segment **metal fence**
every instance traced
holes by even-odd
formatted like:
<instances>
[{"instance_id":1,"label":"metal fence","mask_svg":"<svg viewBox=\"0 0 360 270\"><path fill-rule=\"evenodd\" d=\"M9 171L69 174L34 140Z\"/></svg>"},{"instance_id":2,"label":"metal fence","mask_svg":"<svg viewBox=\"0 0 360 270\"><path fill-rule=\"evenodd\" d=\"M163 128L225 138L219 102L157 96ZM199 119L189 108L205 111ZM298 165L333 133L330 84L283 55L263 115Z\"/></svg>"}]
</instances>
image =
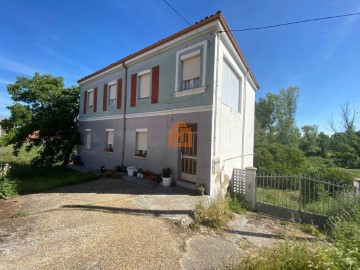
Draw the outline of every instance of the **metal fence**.
<instances>
[{"instance_id":1,"label":"metal fence","mask_svg":"<svg viewBox=\"0 0 360 270\"><path fill-rule=\"evenodd\" d=\"M338 184L299 176L269 176L257 175L257 182L256 201L260 203L273 205L279 207L297 210L300 212L307 212L321 215L328 216L339 208L340 205L347 205L354 200L358 200L353 188Z\"/></svg>"},{"instance_id":2,"label":"metal fence","mask_svg":"<svg viewBox=\"0 0 360 270\"><path fill-rule=\"evenodd\" d=\"M234 169L233 171L233 175L232 179L230 183L230 191L234 193L239 194L242 196L245 196L245 190L246 170L240 169Z\"/></svg>"}]
</instances>

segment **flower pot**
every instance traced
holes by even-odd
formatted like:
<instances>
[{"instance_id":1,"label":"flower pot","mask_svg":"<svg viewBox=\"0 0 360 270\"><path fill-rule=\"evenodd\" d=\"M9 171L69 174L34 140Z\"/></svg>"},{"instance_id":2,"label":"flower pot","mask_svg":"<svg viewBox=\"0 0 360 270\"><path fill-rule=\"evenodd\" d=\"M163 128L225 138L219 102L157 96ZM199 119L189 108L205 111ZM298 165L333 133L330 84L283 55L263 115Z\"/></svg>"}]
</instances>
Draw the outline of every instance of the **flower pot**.
<instances>
[{"instance_id":1,"label":"flower pot","mask_svg":"<svg viewBox=\"0 0 360 270\"><path fill-rule=\"evenodd\" d=\"M128 176L134 176L134 167L127 167L127 170Z\"/></svg>"},{"instance_id":2,"label":"flower pot","mask_svg":"<svg viewBox=\"0 0 360 270\"><path fill-rule=\"evenodd\" d=\"M162 185L166 187L169 187L171 184L172 176L168 177L163 177L162 175Z\"/></svg>"},{"instance_id":3,"label":"flower pot","mask_svg":"<svg viewBox=\"0 0 360 270\"><path fill-rule=\"evenodd\" d=\"M197 193L199 196L203 196L204 194L204 189L197 189Z\"/></svg>"}]
</instances>

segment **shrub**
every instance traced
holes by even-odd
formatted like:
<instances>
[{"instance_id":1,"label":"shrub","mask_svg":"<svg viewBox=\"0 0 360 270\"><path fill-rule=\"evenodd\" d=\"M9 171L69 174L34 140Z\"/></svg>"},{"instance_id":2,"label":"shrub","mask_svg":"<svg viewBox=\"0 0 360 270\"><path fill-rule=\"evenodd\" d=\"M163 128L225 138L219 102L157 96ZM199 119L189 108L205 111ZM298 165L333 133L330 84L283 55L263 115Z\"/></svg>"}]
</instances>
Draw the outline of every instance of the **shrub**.
<instances>
[{"instance_id":1,"label":"shrub","mask_svg":"<svg viewBox=\"0 0 360 270\"><path fill-rule=\"evenodd\" d=\"M9 177L4 175L5 176L0 176L0 199L7 199L14 195L16 195L18 192L18 186L16 181L15 180L11 180Z\"/></svg>"},{"instance_id":2,"label":"shrub","mask_svg":"<svg viewBox=\"0 0 360 270\"><path fill-rule=\"evenodd\" d=\"M274 143L274 144L265 145L258 147L255 151L254 162L254 166L258 168L258 174L269 175L302 175L308 170L309 164L306 158L302 152L297 148Z\"/></svg>"}]
</instances>

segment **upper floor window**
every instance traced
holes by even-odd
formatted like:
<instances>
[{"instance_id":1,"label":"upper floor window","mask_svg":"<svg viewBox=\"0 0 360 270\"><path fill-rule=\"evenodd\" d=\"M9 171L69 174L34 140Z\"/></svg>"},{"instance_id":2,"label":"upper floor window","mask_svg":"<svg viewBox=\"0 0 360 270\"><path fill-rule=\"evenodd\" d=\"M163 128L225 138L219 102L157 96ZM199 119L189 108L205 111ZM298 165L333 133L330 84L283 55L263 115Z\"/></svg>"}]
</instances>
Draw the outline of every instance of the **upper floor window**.
<instances>
[{"instance_id":1,"label":"upper floor window","mask_svg":"<svg viewBox=\"0 0 360 270\"><path fill-rule=\"evenodd\" d=\"M109 105L116 104L117 96L116 86L116 82L111 82L110 84L109 82L108 88L109 94L109 98L108 103Z\"/></svg>"},{"instance_id":2,"label":"upper floor window","mask_svg":"<svg viewBox=\"0 0 360 270\"><path fill-rule=\"evenodd\" d=\"M207 52L207 48L208 44L206 40L198 43L187 47L176 52L176 64L175 87L175 91L174 96L179 97L188 95L199 94L204 93L206 89L206 72Z\"/></svg>"},{"instance_id":3,"label":"upper floor window","mask_svg":"<svg viewBox=\"0 0 360 270\"><path fill-rule=\"evenodd\" d=\"M142 72L138 73L139 79L139 98L149 98L150 96L150 73L151 75L150 69L149 69Z\"/></svg>"},{"instance_id":4,"label":"upper floor window","mask_svg":"<svg viewBox=\"0 0 360 270\"><path fill-rule=\"evenodd\" d=\"M95 91L91 90L86 91L88 92L88 106L89 108L93 108L94 104L94 92Z\"/></svg>"},{"instance_id":5,"label":"upper floor window","mask_svg":"<svg viewBox=\"0 0 360 270\"><path fill-rule=\"evenodd\" d=\"M223 103L237 111L240 111L240 79L233 69L232 69L228 63L224 60L223 63L223 69L222 88L221 97L222 103Z\"/></svg>"},{"instance_id":6,"label":"upper floor window","mask_svg":"<svg viewBox=\"0 0 360 270\"><path fill-rule=\"evenodd\" d=\"M195 51L195 52L185 55L181 57L182 71L182 75L181 90L186 90L200 87L201 86L200 81L200 72L201 68L200 63L201 59L200 54L200 50Z\"/></svg>"}]
</instances>

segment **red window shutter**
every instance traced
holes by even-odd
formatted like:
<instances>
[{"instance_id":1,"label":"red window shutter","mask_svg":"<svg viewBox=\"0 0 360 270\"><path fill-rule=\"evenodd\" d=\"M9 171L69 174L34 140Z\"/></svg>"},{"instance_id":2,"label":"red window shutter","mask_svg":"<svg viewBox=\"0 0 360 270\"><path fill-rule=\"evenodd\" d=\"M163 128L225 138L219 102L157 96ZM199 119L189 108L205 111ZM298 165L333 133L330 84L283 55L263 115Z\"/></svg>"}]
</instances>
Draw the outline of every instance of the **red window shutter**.
<instances>
[{"instance_id":1,"label":"red window shutter","mask_svg":"<svg viewBox=\"0 0 360 270\"><path fill-rule=\"evenodd\" d=\"M117 90L117 109L121 109L122 97L122 79L118 79Z\"/></svg>"},{"instance_id":2,"label":"red window shutter","mask_svg":"<svg viewBox=\"0 0 360 270\"><path fill-rule=\"evenodd\" d=\"M154 104L158 103L159 89L159 66L156 66L152 68L152 88L151 103Z\"/></svg>"},{"instance_id":3,"label":"red window shutter","mask_svg":"<svg viewBox=\"0 0 360 270\"><path fill-rule=\"evenodd\" d=\"M94 100L93 104L94 102L93 107L93 111L94 113L97 112L97 93L98 89L97 86L94 90Z\"/></svg>"},{"instance_id":4,"label":"red window shutter","mask_svg":"<svg viewBox=\"0 0 360 270\"><path fill-rule=\"evenodd\" d=\"M86 114L87 104L87 91L84 91L84 102L83 113Z\"/></svg>"},{"instance_id":5,"label":"red window shutter","mask_svg":"<svg viewBox=\"0 0 360 270\"><path fill-rule=\"evenodd\" d=\"M137 84L137 74L135 73L136 74L132 74L131 79L131 94L130 107L135 107L136 105L136 100Z\"/></svg>"},{"instance_id":6,"label":"red window shutter","mask_svg":"<svg viewBox=\"0 0 360 270\"><path fill-rule=\"evenodd\" d=\"M107 109L107 92L108 84L104 84L103 99L103 111L106 111Z\"/></svg>"}]
</instances>

